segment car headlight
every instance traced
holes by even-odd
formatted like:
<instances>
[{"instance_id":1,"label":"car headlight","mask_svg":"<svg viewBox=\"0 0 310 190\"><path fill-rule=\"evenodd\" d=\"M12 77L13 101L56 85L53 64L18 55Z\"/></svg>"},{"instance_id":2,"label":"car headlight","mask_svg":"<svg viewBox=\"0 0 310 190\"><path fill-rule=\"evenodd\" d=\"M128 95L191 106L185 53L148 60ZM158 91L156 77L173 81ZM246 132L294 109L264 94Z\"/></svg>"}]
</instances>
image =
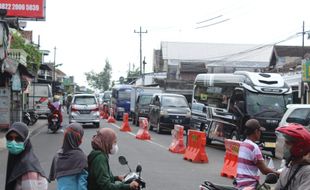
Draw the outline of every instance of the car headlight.
<instances>
[{"instance_id":1,"label":"car headlight","mask_svg":"<svg viewBox=\"0 0 310 190\"><path fill-rule=\"evenodd\" d=\"M168 116L168 114L167 110L163 109L160 111L160 115L163 116Z\"/></svg>"},{"instance_id":2,"label":"car headlight","mask_svg":"<svg viewBox=\"0 0 310 190\"><path fill-rule=\"evenodd\" d=\"M187 111L186 116L187 118L191 117L191 111Z\"/></svg>"},{"instance_id":3,"label":"car headlight","mask_svg":"<svg viewBox=\"0 0 310 190\"><path fill-rule=\"evenodd\" d=\"M122 107L117 107L117 111L120 112L124 112L126 110Z\"/></svg>"}]
</instances>

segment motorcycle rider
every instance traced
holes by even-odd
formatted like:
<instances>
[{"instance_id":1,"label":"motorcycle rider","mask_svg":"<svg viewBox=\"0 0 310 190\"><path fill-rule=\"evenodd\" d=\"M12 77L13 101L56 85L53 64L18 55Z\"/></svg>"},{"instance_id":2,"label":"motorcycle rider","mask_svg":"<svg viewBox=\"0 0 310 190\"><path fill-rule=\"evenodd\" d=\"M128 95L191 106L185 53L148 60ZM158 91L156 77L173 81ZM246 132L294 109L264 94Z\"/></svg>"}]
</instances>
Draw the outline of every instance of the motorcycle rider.
<instances>
[{"instance_id":1,"label":"motorcycle rider","mask_svg":"<svg viewBox=\"0 0 310 190\"><path fill-rule=\"evenodd\" d=\"M50 108L51 113L48 118L48 122L51 122L52 116L54 113L58 114L60 124L60 126L63 120L61 109L60 96L58 95L54 95L53 99L53 103L52 104L49 100L48 105L49 110Z\"/></svg>"},{"instance_id":2,"label":"motorcycle rider","mask_svg":"<svg viewBox=\"0 0 310 190\"><path fill-rule=\"evenodd\" d=\"M255 189L255 188L259 183L260 176L259 175L259 171L265 175L269 173L275 173L279 175L279 173L267 167L264 161L261 151L259 147L255 142L260 140L261 135L262 131L265 131L265 128L262 127L256 119L249 119L245 124L245 132L246 138L241 144L239 149L238 160L236 181L236 186L238 189L251 188Z\"/></svg>"},{"instance_id":3,"label":"motorcycle rider","mask_svg":"<svg viewBox=\"0 0 310 190\"><path fill-rule=\"evenodd\" d=\"M277 136L281 135L285 138L284 149L284 153L283 157L286 162L286 167L281 173L278 181L275 188L277 190L302 190L309 189L310 185L310 132L301 125L294 123L290 123L285 126L276 128Z\"/></svg>"}]
</instances>

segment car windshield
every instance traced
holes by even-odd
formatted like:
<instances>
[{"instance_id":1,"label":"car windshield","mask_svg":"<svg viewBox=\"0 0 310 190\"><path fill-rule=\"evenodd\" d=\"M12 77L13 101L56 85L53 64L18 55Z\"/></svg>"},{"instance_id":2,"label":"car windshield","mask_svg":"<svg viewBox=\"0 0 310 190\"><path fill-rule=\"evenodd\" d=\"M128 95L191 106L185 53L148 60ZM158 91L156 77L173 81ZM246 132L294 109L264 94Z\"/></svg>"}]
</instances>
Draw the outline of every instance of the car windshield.
<instances>
[{"instance_id":1,"label":"car windshield","mask_svg":"<svg viewBox=\"0 0 310 190\"><path fill-rule=\"evenodd\" d=\"M282 117L285 111L286 107L287 104L291 102L291 97L290 95L286 95L266 94L262 94L254 93L247 91L246 102L247 100L247 110L248 114L252 116L269 117Z\"/></svg>"},{"instance_id":2,"label":"car windshield","mask_svg":"<svg viewBox=\"0 0 310 190\"><path fill-rule=\"evenodd\" d=\"M118 99L121 100L128 100L129 102L131 95L131 90L130 89L126 89L124 90L120 90L118 93Z\"/></svg>"},{"instance_id":3,"label":"car windshield","mask_svg":"<svg viewBox=\"0 0 310 190\"><path fill-rule=\"evenodd\" d=\"M74 104L89 105L97 104L96 103L96 101L95 97L91 96L79 96L75 98Z\"/></svg>"},{"instance_id":4,"label":"car windshield","mask_svg":"<svg viewBox=\"0 0 310 190\"><path fill-rule=\"evenodd\" d=\"M139 104L142 105L146 105L150 104L152 97L152 95L141 95L139 100Z\"/></svg>"},{"instance_id":5,"label":"car windshield","mask_svg":"<svg viewBox=\"0 0 310 190\"><path fill-rule=\"evenodd\" d=\"M174 96L163 96L162 99L162 106L165 107L188 107L188 105L186 99L182 97Z\"/></svg>"},{"instance_id":6,"label":"car windshield","mask_svg":"<svg viewBox=\"0 0 310 190\"><path fill-rule=\"evenodd\" d=\"M103 99L110 99L111 97L111 92L105 92L103 96Z\"/></svg>"}]
</instances>

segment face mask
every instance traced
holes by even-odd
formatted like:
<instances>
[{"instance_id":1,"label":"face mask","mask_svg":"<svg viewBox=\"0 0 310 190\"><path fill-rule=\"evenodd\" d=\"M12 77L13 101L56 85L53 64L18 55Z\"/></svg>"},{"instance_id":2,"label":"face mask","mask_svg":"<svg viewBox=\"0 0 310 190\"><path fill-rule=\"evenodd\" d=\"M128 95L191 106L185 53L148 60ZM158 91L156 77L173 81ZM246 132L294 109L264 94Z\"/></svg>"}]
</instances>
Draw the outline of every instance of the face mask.
<instances>
[{"instance_id":1,"label":"face mask","mask_svg":"<svg viewBox=\"0 0 310 190\"><path fill-rule=\"evenodd\" d=\"M10 153L16 155L20 154L24 149L25 149L24 144L23 142L18 142L18 143L14 140L12 141L7 141L7 148Z\"/></svg>"},{"instance_id":2,"label":"face mask","mask_svg":"<svg viewBox=\"0 0 310 190\"><path fill-rule=\"evenodd\" d=\"M109 154L113 155L117 153L119 149L117 144L113 144L112 148L110 152L112 152Z\"/></svg>"}]
</instances>

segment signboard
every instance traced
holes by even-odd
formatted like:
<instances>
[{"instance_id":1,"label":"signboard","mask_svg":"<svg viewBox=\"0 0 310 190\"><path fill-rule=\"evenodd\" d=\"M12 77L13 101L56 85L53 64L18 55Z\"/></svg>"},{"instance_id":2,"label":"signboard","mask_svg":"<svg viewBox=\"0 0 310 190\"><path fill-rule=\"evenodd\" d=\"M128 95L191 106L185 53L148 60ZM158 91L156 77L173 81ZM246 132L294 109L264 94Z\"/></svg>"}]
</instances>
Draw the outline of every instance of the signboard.
<instances>
[{"instance_id":1,"label":"signboard","mask_svg":"<svg viewBox=\"0 0 310 190\"><path fill-rule=\"evenodd\" d=\"M11 89L7 88L0 87L0 128L9 128L10 122L10 106L11 102L10 101L10 90Z\"/></svg>"},{"instance_id":2,"label":"signboard","mask_svg":"<svg viewBox=\"0 0 310 190\"><path fill-rule=\"evenodd\" d=\"M302 66L302 80L305 82L310 82L310 60L306 60L308 61L303 61Z\"/></svg>"},{"instance_id":3,"label":"signboard","mask_svg":"<svg viewBox=\"0 0 310 190\"><path fill-rule=\"evenodd\" d=\"M45 20L45 0L0 0L0 9L5 9L9 12L7 12L7 17L17 17L23 20Z\"/></svg>"}]
</instances>

